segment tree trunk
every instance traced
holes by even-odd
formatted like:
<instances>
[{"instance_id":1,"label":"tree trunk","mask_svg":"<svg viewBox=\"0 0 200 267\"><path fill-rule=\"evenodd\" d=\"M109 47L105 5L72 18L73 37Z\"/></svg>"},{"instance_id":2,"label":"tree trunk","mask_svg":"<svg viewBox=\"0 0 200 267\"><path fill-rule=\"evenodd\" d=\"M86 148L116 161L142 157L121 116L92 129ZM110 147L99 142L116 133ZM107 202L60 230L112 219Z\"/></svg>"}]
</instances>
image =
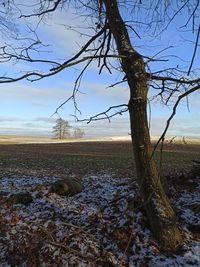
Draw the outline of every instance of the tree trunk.
<instances>
[{"instance_id":1,"label":"tree trunk","mask_svg":"<svg viewBox=\"0 0 200 267\"><path fill-rule=\"evenodd\" d=\"M176 216L164 191L162 186L155 162L151 156L151 147L146 108L147 108L147 93L148 89L147 82L147 77L145 69L145 65L142 56L132 47L126 27L120 15L117 2L116 0L103 0L106 10L106 14L110 30L114 37L119 55L123 56L121 59L121 66L126 75L130 90L130 97L129 106L132 140L137 172L137 178L148 219L153 233L156 238L164 249L172 251L176 251L183 243L183 239L176 223Z\"/></svg>"}]
</instances>

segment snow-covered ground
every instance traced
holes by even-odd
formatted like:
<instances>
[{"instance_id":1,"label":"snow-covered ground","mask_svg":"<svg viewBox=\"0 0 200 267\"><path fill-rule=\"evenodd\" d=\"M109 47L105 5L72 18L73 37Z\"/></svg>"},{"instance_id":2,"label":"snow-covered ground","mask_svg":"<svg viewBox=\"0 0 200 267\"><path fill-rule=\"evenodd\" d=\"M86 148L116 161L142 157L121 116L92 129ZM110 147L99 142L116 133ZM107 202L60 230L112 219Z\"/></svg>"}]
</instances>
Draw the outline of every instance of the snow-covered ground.
<instances>
[{"instance_id":1,"label":"snow-covered ground","mask_svg":"<svg viewBox=\"0 0 200 267\"><path fill-rule=\"evenodd\" d=\"M37 144L44 143L61 143L82 142L93 142L97 141L101 142L112 141L131 141L131 137L132 136L129 135L125 136L112 136L92 137L88 138L86 137L79 139L66 139L60 140L49 137L40 137L34 136L36 137L23 136L25 137L17 136L0 136L0 143L9 143L28 144L32 144L39 143ZM184 139L187 144L200 144L200 138L185 137ZM183 143L183 137L181 136L177 136L174 140L173 138L173 143ZM152 136L151 138L154 142L158 140L161 136ZM165 141L165 142L169 142L173 137L174 136L166 136Z\"/></svg>"},{"instance_id":2,"label":"snow-covered ground","mask_svg":"<svg viewBox=\"0 0 200 267\"><path fill-rule=\"evenodd\" d=\"M173 196L173 201L180 215L184 238L186 243L185 247L178 255L162 252L149 231L144 214L140 210L134 209L133 198L137 198L137 184L129 178L116 178L110 173L103 173L96 176L87 176L83 178L84 190L80 193L71 197L62 197L54 193L49 192L50 185L58 178L54 177L16 176L1 178L0 199L0 266L4 267L13 266L26 267L39 266L44 267L55 266L121 266L138 267L142 266L163 267L182 267L200 266L200 242L190 229L197 226L199 222L198 213L190 209L192 204L200 204L199 195L199 187L195 187L192 193L185 190L178 192L172 186ZM10 195L19 192L31 192L34 201L27 206L19 204L11 204L6 201Z\"/></svg>"},{"instance_id":3,"label":"snow-covered ground","mask_svg":"<svg viewBox=\"0 0 200 267\"><path fill-rule=\"evenodd\" d=\"M90 138L72 139L64 139L62 140L56 139L49 137L32 137L26 136L22 137L18 136L0 136L0 143L17 143L22 144L47 143L64 143L79 142L106 141L130 141L132 137L128 136L120 136L96 137Z\"/></svg>"}]
</instances>

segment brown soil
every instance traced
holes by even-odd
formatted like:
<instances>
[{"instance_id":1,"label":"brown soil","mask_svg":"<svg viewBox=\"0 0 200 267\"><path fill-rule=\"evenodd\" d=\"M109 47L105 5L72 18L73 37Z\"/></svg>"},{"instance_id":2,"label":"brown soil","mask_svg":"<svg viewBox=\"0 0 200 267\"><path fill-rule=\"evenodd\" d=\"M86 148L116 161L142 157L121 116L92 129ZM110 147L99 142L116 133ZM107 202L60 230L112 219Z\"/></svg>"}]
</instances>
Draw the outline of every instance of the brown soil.
<instances>
[{"instance_id":1,"label":"brown soil","mask_svg":"<svg viewBox=\"0 0 200 267\"><path fill-rule=\"evenodd\" d=\"M11 156L18 155L25 155L30 156L41 155L39 156L46 155L68 155L73 156L71 155L84 156L105 156L113 155L111 156L127 153L132 153L132 147L131 142L126 141L122 142L111 142L105 141L107 142L80 142L74 143L42 144L24 144L0 145L0 156L13 155ZM193 153L200 153L200 145L196 145L170 144L165 144L163 151L169 151Z\"/></svg>"}]
</instances>

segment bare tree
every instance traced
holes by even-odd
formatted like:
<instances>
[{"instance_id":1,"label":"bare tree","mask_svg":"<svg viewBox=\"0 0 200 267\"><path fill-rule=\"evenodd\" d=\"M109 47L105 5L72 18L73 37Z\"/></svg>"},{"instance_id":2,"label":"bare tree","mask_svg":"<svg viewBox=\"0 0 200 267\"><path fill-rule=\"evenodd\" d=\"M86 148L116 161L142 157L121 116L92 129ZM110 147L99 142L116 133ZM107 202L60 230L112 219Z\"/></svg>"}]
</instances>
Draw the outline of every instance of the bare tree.
<instances>
[{"instance_id":1,"label":"bare tree","mask_svg":"<svg viewBox=\"0 0 200 267\"><path fill-rule=\"evenodd\" d=\"M185 136L183 136L182 141L183 144L187 144L187 142Z\"/></svg>"},{"instance_id":2,"label":"bare tree","mask_svg":"<svg viewBox=\"0 0 200 267\"><path fill-rule=\"evenodd\" d=\"M55 138L60 139L65 139L70 137L70 130L71 126L70 126L68 121L64 120L61 118L60 118L56 120L56 124L57 125L53 126L53 133Z\"/></svg>"},{"instance_id":3,"label":"bare tree","mask_svg":"<svg viewBox=\"0 0 200 267\"><path fill-rule=\"evenodd\" d=\"M88 39L75 55L62 62L34 57L31 51L36 51L41 44L35 31L30 31L36 36L29 46L22 45L21 49L15 49L11 46L2 46L0 56L1 61L26 61L32 64L39 63L48 65L50 70L46 72L36 71L31 71L15 76L1 75L0 83L8 83L22 80L37 81L57 74L68 68L81 63L85 65L77 78L70 98L63 102L59 108L70 100L74 102L75 110L78 111L76 99L84 72L92 62L97 61L100 75L103 71L118 71L123 74L123 78L110 86L113 87L125 82L130 90L130 102L107 108L109 109L88 119L88 123L94 120L109 119L116 115L120 115L128 110L130 114L131 134L137 172L137 176L140 192L150 225L155 236L165 250L176 251L183 243L182 235L178 227L175 214L168 198L165 194L160 179L160 175L153 158L153 154L158 144L163 142L171 121L175 115L179 103L193 93L200 89L200 78L195 76L193 69L199 41L200 28L198 23L200 7L198 1L179 0L173 1L154 1L150 0L144 1L123 1L111 0L79 1L60 0L52 1L41 0L35 1L35 5L29 6L26 11L20 10L20 18L26 20L37 17L41 21L54 12L59 10L67 13L67 7L74 7L81 12L90 23L90 34L86 29L82 34ZM151 53L147 56L140 52L139 44L142 44L141 33L154 38L158 37L172 25L176 18L181 13L187 16L183 28L191 28L196 35L190 61L185 69L181 69L179 66L162 68L158 63L163 64L169 60L164 57L159 57L161 53L166 51L169 47L162 50L153 55ZM171 115L166 122L166 126L152 152L147 114L148 89L154 90L152 98L158 98L165 104L173 103ZM6 3L16 10L18 0ZM178 58L173 54L173 59L179 62ZM152 67L153 62L157 65ZM66 30L71 28L66 26Z\"/></svg>"},{"instance_id":4,"label":"bare tree","mask_svg":"<svg viewBox=\"0 0 200 267\"><path fill-rule=\"evenodd\" d=\"M85 134L85 132L81 129L79 127L75 127L74 132L74 138L82 138Z\"/></svg>"}]
</instances>

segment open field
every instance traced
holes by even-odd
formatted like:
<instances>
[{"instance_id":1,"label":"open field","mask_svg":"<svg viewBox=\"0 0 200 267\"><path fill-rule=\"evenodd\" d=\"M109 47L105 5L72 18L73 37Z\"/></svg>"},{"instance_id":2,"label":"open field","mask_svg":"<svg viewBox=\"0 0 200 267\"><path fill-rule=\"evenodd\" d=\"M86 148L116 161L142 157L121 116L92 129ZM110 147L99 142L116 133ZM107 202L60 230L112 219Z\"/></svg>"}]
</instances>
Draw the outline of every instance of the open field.
<instances>
[{"instance_id":1,"label":"open field","mask_svg":"<svg viewBox=\"0 0 200 267\"><path fill-rule=\"evenodd\" d=\"M124 136L106 136L89 138L85 137L80 139L68 138L70 139L60 139L62 140L51 138L53 137L35 136L24 136L0 135L0 144L35 144L62 143L91 142L110 142L114 141L123 142L127 142L131 140L131 139L130 135ZM186 137L184 137L184 143L183 141L183 137L179 136L174 136L176 137L170 136L166 136L165 141L165 143L169 143L173 138L173 144L184 144L185 141L188 145L200 145L200 138ZM159 136L151 136L152 141L155 142L161 137Z\"/></svg>"},{"instance_id":2,"label":"open field","mask_svg":"<svg viewBox=\"0 0 200 267\"><path fill-rule=\"evenodd\" d=\"M178 222L183 230L183 234L186 244L184 250L179 251L179 255L162 252L151 235L143 209L133 209L138 202L135 168L133 158L131 142L89 142L41 144L8 144L0 145L0 266L27 267L48 266L100 266L141 267L146 266L163 267L196 266L200 265L199 257L200 253L199 218L200 201L199 196L199 175L189 175L190 170L194 164L191 160L200 161L200 145L166 144L163 151L161 174L166 177L170 189L168 193L178 215ZM50 192L50 185L57 180L68 176L74 176L82 181L85 190L75 196L65 197ZM13 194L29 191L32 197L31 203L27 205L19 204L13 204L8 201ZM158 150L155 154L155 159L159 162L160 156Z\"/></svg>"},{"instance_id":3,"label":"open field","mask_svg":"<svg viewBox=\"0 0 200 267\"><path fill-rule=\"evenodd\" d=\"M114 169L113 170L120 175L133 176L134 168L132 147L131 142L110 142L85 142L49 144L20 144L0 145L0 158L1 174L7 172L26 174L37 171L36 172L41 175L46 175L46 174L59 176L68 173L70 173L81 176L88 173ZM192 164L192 160L199 160L200 156L200 145L165 144L162 157L164 171L183 170L189 168ZM155 153L155 157L159 162L160 156L159 151Z\"/></svg>"}]
</instances>

